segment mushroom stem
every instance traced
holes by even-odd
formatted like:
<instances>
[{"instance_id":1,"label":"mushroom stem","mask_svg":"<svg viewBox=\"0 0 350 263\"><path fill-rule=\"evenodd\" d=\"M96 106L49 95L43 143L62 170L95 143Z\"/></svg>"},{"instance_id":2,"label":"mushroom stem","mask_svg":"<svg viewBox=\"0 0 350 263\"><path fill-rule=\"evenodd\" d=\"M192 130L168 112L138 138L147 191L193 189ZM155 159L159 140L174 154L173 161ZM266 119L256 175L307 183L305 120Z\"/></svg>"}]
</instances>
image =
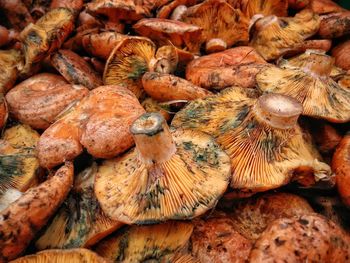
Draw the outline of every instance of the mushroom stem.
<instances>
[{"instance_id":1,"label":"mushroom stem","mask_svg":"<svg viewBox=\"0 0 350 263\"><path fill-rule=\"evenodd\" d=\"M274 128L281 129L289 129L294 127L297 123L298 118L302 112L303 109L301 104L295 99L291 97L279 94L274 94L269 94L263 95L257 99L257 103L253 106L253 111L258 120L263 122L268 125Z\"/></svg>"},{"instance_id":2,"label":"mushroom stem","mask_svg":"<svg viewBox=\"0 0 350 263\"><path fill-rule=\"evenodd\" d=\"M158 164L167 161L174 155L176 151L176 147L171 134L168 126L163 117L160 113L145 113L138 118L131 126L131 132L133 135L137 150L139 154L139 158L146 164Z\"/></svg>"},{"instance_id":3,"label":"mushroom stem","mask_svg":"<svg viewBox=\"0 0 350 263\"><path fill-rule=\"evenodd\" d=\"M181 21L182 17L187 10L188 8L184 5L180 5L176 7L173 11L170 17L171 20L174 20Z\"/></svg>"},{"instance_id":4,"label":"mushroom stem","mask_svg":"<svg viewBox=\"0 0 350 263\"><path fill-rule=\"evenodd\" d=\"M227 49L227 43L223 40L219 38L212 38L214 39L210 39L206 44L206 51L207 53L211 53L223 51Z\"/></svg>"},{"instance_id":5,"label":"mushroom stem","mask_svg":"<svg viewBox=\"0 0 350 263\"><path fill-rule=\"evenodd\" d=\"M324 54L326 52L321 52L318 50L308 50L305 52L309 55L309 59L308 61L303 68L304 71L307 72L316 77L329 77L331 73L334 63L334 58L330 56L328 56Z\"/></svg>"}]
</instances>

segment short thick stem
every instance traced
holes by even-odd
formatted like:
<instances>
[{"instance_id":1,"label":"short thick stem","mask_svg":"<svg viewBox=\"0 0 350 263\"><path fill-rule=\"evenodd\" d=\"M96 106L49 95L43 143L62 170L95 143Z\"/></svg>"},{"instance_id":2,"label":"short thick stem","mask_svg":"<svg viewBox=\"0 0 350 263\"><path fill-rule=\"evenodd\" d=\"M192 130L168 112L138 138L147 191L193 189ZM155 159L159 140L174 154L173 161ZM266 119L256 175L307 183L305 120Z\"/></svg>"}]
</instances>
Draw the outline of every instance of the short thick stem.
<instances>
[{"instance_id":1,"label":"short thick stem","mask_svg":"<svg viewBox=\"0 0 350 263\"><path fill-rule=\"evenodd\" d=\"M206 51L207 53L211 53L223 51L227 49L227 43L223 40L219 38L212 38L214 39L210 39L206 44Z\"/></svg>"},{"instance_id":2,"label":"short thick stem","mask_svg":"<svg viewBox=\"0 0 350 263\"><path fill-rule=\"evenodd\" d=\"M132 124L131 128L131 132L133 135L138 153L139 153L139 158L146 164L157 164L165 162L169 160L173 156L176 151L176 146L174 142L168 126L162 115L159 113L146 113L141 116Z\"/></svg>"},{"instance_id":3,"label":"short thick stem","mask_svg":"<svg viewBox=\"0 0 350 263\"><path fill-rule=\"evenodd\" d=\"M309 73L317 77L329 77L331 73L334 64L334 60L335 59L330 56L324 54L317 50L307 50L305 53L309 55L309 59L305 66L303 68L304 71Z\"/></svg>"},{"instance_id":4,"label":"short thick stem","mask_svg":"<svg viewBox=\"0 0 350 263\"><path fill-rule=\"evenodd\" d=\"M253 108L253 111L258 119L268 125L274 128L281 129L289 129L294 127L297 123L298 118L302 112L303 109L301 104L294 98L279 94L267 94L260 97L259 98Z\"/></svg>"}]
</instances>

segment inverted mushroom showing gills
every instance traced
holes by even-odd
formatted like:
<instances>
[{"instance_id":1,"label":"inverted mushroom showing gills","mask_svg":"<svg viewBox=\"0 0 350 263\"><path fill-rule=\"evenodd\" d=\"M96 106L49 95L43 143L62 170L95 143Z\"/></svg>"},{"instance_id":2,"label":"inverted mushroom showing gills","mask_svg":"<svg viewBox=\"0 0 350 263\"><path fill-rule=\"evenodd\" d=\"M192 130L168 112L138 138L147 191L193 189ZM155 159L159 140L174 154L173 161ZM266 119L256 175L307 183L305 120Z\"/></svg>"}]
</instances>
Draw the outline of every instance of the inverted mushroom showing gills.
<instances>
[{"instance_id":1,"label":"inverted mushroom showing gills","mask_svg":"<svg viewBox=\"0 0 350 263\"><path fill-rule=\"evenodd\" d=\"M135 263L142 262L172 262L173 254L182 249L187 243L193 230L193 226L191 223L171 221L161 224L146 226L132 226L122 232L117 232L100 242L95 249L97 253L107 259L113 260L115 262Z\"/></svg>"},{"instance_id":2,"label":"inverted mushroom showing gills","mask_svg":"<svg viewBox=\"0 0 350 263\"><path fill-rule=\"evenodd\" d=\"M209 135L196 131L179 129L170 131L163 117L158 113L146 113L137 119L130 128L137 146L121 157L105 161L99 168L95 183L95 190L96 196L104 212L113 219L129 224L137 223L141 224L154 223L171 219L190 219L200 215L215 206L216 202L227 188L230 171L229 158L219 147Z\"/></svg>"},{"instance_id":3,"label":"inverted mushroom showing gills","mask_svg":"<svg viewBox=\"0 0 350 263\"><path fill-rule=\"evenodd\" d=\"M290 96L296 99L303 104L303 115L325 119L332 122L342 123L350 121L350 90L345 89L338 85L330 76L335 60L331 57L317 51L310 50L303 54L288 61L284 60L280 62L281 69L273 66L264 68L257 74L256 78L258 87L264 92L278 93Z\"/></svg>"},{"instance_id":4,"label":"inverted mushroom showing gills","mask_svg":"<svg viewBox=\"0 0 350 263\"><path fill-rule=\"evenodd\" d=\"M300 180L303 176L311 179L310 185L320 180L330 181L331 170L328 165L319 161L319 156L305 139L301 130L297 123L298 118L302 111L302 106L293 98L277 94L264 95L258 98L257 91L236 87L223 90L219 95L196 100L192 102L176 114L172 122L172 126L192 129L206 132L213 136L230 157L232 170L231 187L245 192L252 193L276 188L287 183L292 180Z\"/></svg>"},{"instance_id":5,"label":"inverted mushroom showing gills","mask_svg":"<svg viewBox=\"0 0 350 263\"><path fill-rule=\"evenodd\" d=\"M255 15L264 15L262 16L274 15L278 17L284 17L288 15L287 8L288 10L288 0L243 0L241 6L242 4L241 8L247 17L251 18Z\"/></svg>"}]
</instances>

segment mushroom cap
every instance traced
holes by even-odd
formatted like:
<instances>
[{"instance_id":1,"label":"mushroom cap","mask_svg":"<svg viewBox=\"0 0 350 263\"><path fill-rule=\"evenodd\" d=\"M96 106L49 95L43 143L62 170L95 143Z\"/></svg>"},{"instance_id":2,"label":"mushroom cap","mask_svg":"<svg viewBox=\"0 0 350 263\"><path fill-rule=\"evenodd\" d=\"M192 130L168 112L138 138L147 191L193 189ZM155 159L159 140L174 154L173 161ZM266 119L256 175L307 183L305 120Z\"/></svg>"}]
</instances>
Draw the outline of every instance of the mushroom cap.
<instances>
[{"instance_id":1,"label":"mushroom cap","mask_svg":"<svg viewBox=\"0 0 350 263\"><path fill-rule=\"evenodd\" d=\"M196 257L195 259L192 255L188 254L177 253L177 255L176 253L172 259L172 263L200 263L200 262Z\"/></svg>"},{"instance_id":2,"label":"mushroom cap","mask_svg":"<svg viewBox=\"0 0 350 263\"><path fill-rule=\"evenodd\" d=\"M330 76L332 68L333 59L326 55L312 53L308 54L306 53L298 57L282 64L283 69L272 66L263 68L256 76L257 85L259 89L265 92L278 93L290 96L296 99L303 104L303 115L325 119L329 121L342 123L350 121L350 91L339 86Z\"/></svg>"},{"instance_id":3,"label":"mushroom cap","mask_svg":"<svg viewBox=\"0 0 350 263\"><path fill-rule=\"evenodd\" d=\"M143 36L148 37L160 45L167 45L171 44L179 48L183 48L186 47L189 51L194 52L199 52L199 42L201 38L202 28L191 24L173 20L156 18L151 18L149 19L143 19L137 22L133 27L137 33Z\"/></svg>"},{"instance_id":4,"label":"mushroom cap","mask_svg":"<svg viewBox=\"0 0 350 263\"><path fill-rule=\"evenodd\" d=\"M142 102L141 106L142 105L146 111L147 112L158 112L163 115L164 118L167 122L170 121L171 117L170 113L165 109L156 101L151 98L147 98Z\"/></svg>"},{"instance_id":5,"label":"mushroom cap","mask_svg":"<svg viewBox=\"0 0 350 263\"><path fill-rule=\"evenodd\" d=\"M104 212L111 218L129 224L137 223L142 224L154 223L171 219L190 219L202 214L214 206L227 187L230 174L229 158L218 146L214 140L207 134L195 131L178 129L171 132L172 138L176 147L176 152L169 156L168 160L162 162L149 165L142 161L137 147L125 154L115 159L105 161L99 168L95 183L95 194Z\"/></svg>"},{"instance_id":6,"label":"mushroom cap","mask_svg":"<svg viewBox=\"0 0 350 263\"><path fill-rule=\"evenodd\" d=\"M286 184L291 180L299 180L302 175L313 180L330 180L331 171L328 165L318 161L315 151L305 139L301 128L297 125L295 113L299 111L296 100L288 97L279 98L274 95L268 100L263 96L258 99L258 91L236 87L227 89L217 95L193 101L176 114L172 122L172 126L202 131L212 135L230 157L232 170L231 187L250 192L266 191ZM264 107L270 113L266 114L259 112L256 108L260 100L269 101ZM294 125L289 124L285 127L279 127L286 121L293 121ZM268 121L267 117L278 121L277 125Z\"/></svg>"},{"instance_id":7,"label":"mushroom cap","mask_svg":"<svg viewBox=\"0 0 350 263\"><path fill-rule=\"evenodd\" d=\"M253 36L250 41L250 45L256 49L265 60L273 60L278 58L291 49L293 49L305 40L316 33L320 26L320 17L307 9L298 13L293 17L282 17L278 18L275 16L270 16L259 19L255 23L255 32L253 32Z\"/></svg>"},{"instance_id":8,"label":"mushroom cap","mask_svg":"<svg viewBox=\"0 0 350 263\"><path fill-rule=\"evenodd\" d=\"M3 94L0 94L0 130L4 127L8 118L8 105Z\"/></svg>"},{"instance_id":9,"label":"mushroom cap","mask_svg":"<svg viewBox=\"0 0 350 263\"><path fill-rule=\"evenodd\" d=\"M350 11L345 11L347 12L342 12L332 13L327 15L321 16L321 20L319 29L318 34L321 38L336 38L341 37L345 35L348 35L350 31ZM336 27L333 25L337 25Z\"/></svg>"},{"instance_id":10,"label":"mushroom cap","mask_svg":"<svg viewBox=\"0 0 350 263\"><path fill-rule=\"evenodd\" d=\"M234 222L229 216L222 216L206 219L199 219L194 221L194 229L191 238L191 254L197 257L202 262L214 262L218 263L233 262L243 262L248 256L253 244L251 241L243 236L235 230Z\"/></svg>"},{"instance_id":11,"label":"mushroom cap","mask_svg":"<svg viewBox=\"0 0 350 263\"><path fill-rule=\"evenodd\" d=\"M182 15L182 21L203 28L201 43L206 42L214 38L222 39L227 45L227 47L230 47L238 42L247 43L249 39L248 30L249 20L239 9L235 9L224 0L207 0L202 3L191 7Z\"/></svg>"},{"instance_id":12,"label":"mushroom cap","mask_svg":"<svg viewBox=\"0 0 350 263\"><path fill-rule=\"evenodd\" d=\"M99 86L103 85L102 80L98 73L81 57L77 54L72 51L68 50L61 49L54 53L51 57L50 61L55 68L66 80L72 84L82 85L86 87L90 90Z\"/></svg>"},{"instance_id":13,"label":"mushroom cap","mask_svg":"<svg viewBox=\"0 0 350 263\"><path fill-rule=\"evenodd\" d=\"M193 100L199 98L203 98L212 94L211 92L201 88L184 79L181 78L174 75L162 73L152 72L148 72L143 75L142 80L143 87L146 93L154 99L161 102L176 100Z\"/></svg>"},{"instance_id":14,"label":"mushroom cap","mask_svg":"<svg viewBox=\"0 0 350 263\"><path fill-rule=\"evenodd\" d=\"M241 8L246 16L250 18L257 14L261 14L265 16L274 15L280 17L286 17L288 14L288 0L246 0L241 2L243 2L243 3Z\"/></svg>"},{"instance_id":15,"label":"mushroom cap","mask_svg":"<svg viewBox=\"0 0 350 263\"><path fill-rule=\"evenodd\" d=\"M17 259L10 262L15 263L60 263L64 262L77 263L85 262L94 263L109 263L110 261L103 258L99 256L94 252L84 248L77 248L75 249L64 249L66 250L56 249L44 250L32 255L28 255Z\"/></svg>"},{"instance_id":16,"label":"mushroom cap","mask_svg":"<svg viewBox=\"0 0 350 263\"><path fill-rule=\"evenodd\" d=\"M86 247L93 245L123 225L116 221L114 221L105 216L100 207L93 192L94 181L97 170L97 166L94 162L92 166L87 168L81 172L75 177L75 181L72 189L67 198L62 205L49 225L44 232L35 243L37 249L42 250L47 249L58 248L65 249L69 248Z\"/></svg>"},{"instance_id":17,"label":"mushroom cap","mask_svg":"<svg viewBox=\"0 0 350 263\"><path fill-rule=\"evenodd\" d=\"M6 100L7 100L10 112L14 117L22 122L22 123L27 124L36 129L46 129L54 122L57 115L62 112L65 108L73 103L78 101L88 94L88 89L79 85L69 85L61 76L49 73L42 73L33 76L18 84L6 94Z\"/></svg>"},{"instance_id":18,"label":"mushroom cap","mask_svg":"<svg viewBox=\"0 0 350 263\"><path fill-rule=\"evenodd\" d=\"M265 230L272 221L279 218L289 218L295 216L301 216L308 213L312 213L313 210L307 201L300 196L288 193L268 193L257 197L253 197L248 199L244 199L233 205L232 212L230 213L230 217L233 221L234 229L250 240L256 240Z\"/></svg>"},{"instance_id":19,"label":"mushroom cap","mask_svg":"<svg viewBox=\"0 0 350 263\"><path fill-rule=\"evenodd\" d=\"M136 21L144 17L150 16L150 10L145 9L142 5L138 4L137 1L131 0L95 0L87 4L87 12L93 15L102 15L107 16L109 20L114 22L119 20Z\"/></svg>"},{"instance_id":20,"label":"mushroom cap","mask_svg":"<svg viewBox=\"0 0 350 263\"><path fill-rule=\"evenodd\" d=\"M255 85L255 76L266 63L266 62L252 47L244 46L233 48L224 51L200 57L193 60L186 66L186 79L196 85L206 89L221 89L235 85L239 85L244 87L253 88Z\"/></svg>"},{"instance_id":21,"label":"mushroom cap","mask_svg":"<svg viewBox=\"0 0 350 263\"><path fill-rule=\"evenodd\" d=\"M342 12L347 10L343 8L336 3L331 0L310 0L308 5L307 7L317 14L327 14L329 13Z\"/></svg>"},{"instance_id":22,"label":"mushroom cap","mask_svg":"<svg viewBox=\"0 0 350 263\"><path fill-rule=\"evenodd\" d=\"M348 58L350 51L350 40L348 40L338 45L332 49L332 56L335 57L335 62L336 66L340 67L345 70L350 70L350 66L349 57Z\"/></svg>"},{"instance_id":23,"label":"mushroom cap","mask_svg":"<svg viewBox=\"0 0 350 263\"><path fill-rule=\"evenodd\" d=\"M142 93L142 89L141 78L144 73L150 70L150 63L152 59L155 56L156 48L155 44L147 38L139 37L130 37L125 39L116 46L111 53L106 63L103 75L103 81L105 85L118 85L123 86L129 89L138 97L140 97Z\"/></svg>"},{"instance_id":24,"label":"mushroom cap","mask_svg":"<svg viewBox=\"0 0 350 263\"><path fill-rule=\"evenodd\" d=\"M143 262L146 260L155 260L158 262L167 262L171 258L172 254L178 251L186 245L193 231L193 226L191 223L170 221L165 223L155 225L143 226L132 226L123 231L117 231L116 234L109 236L98 244L96 248L96 252L105 258L120 262L127 262L132 263Z\"/></svg>"},{"instance_id":25,"label":"mushroom cap","mask_svg":"<svg viewBox=\"0 0 350 263\"><path fill-rule=\"evenodd\" d=\"M0 50L0 65L1 63L0 72L0 93L5 93L12 88L16 81L19 70L21 70L23 66L23 57L22 53L18 50L14 49L9 49L11 50Z\"/></svg>"},{"instance_id":26,"label":"mushroom cap","mask_svg":"<svg viewBox=\"0 0 350 263\"><path fill-rule=\"evenodd\" d=\"M36 156L37 153L35 148L39 139L39 134L28 126L26 125L17 125L10 128L6 129L3 135L3 138L0 142L0 159L1 165L0 174L0 195L9 188L15 188L20 191L25 191L30 187L35 185L38 183L39 167L39 162Z\"/></svg>"},{"instance_id":27,"label":"mushroom cap","mask_svg":"<svg viewBox=\"0 0 350 263\"><path fill-rule=\"evenodd\" d=\"M281 262L346 262L350 258L349 236L336 225L332 222L327 220L321 216L316 214L307 214L291 218L283 218L273 221L256 242L250 254L249 262L270 262L274 261Z\"/></svg>"},{"instance_id":28,"label":"mushroom cap","mask_svg":"<svg viewBox=\"0 0 350 263\"><path fill-rule=\"evenodd\" d=\"M24 47L25 64L22 73L29 73L33 64L38 62L55 50L59 48L72 31L74 27L74 13L72 10L65 8L57 8L49 11L34 24L30 24L21 32L20 37L22 40Z\"/></svg>"}]
</instances>

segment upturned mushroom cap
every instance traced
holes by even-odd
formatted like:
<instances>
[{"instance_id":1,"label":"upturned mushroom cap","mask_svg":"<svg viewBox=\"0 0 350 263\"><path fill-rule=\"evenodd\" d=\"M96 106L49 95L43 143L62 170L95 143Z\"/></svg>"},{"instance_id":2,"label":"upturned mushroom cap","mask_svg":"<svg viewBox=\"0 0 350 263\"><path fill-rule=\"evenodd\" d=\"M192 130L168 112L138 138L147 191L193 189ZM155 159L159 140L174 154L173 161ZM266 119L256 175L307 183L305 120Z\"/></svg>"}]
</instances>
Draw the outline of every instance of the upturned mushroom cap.
<instances>
[{"instance_id":1,"label":"upturned mushroom cap","mask_svg":"<svg viewBox=\"0 0 350 263\"><path fill-rule=\"evenodd\" d=\"M256 197L252 197L249 199L244 199L233 205L230 217L233 221L233 228L249 240L257 240L273 220L281 218L290 218L294 216L300 216L314 212L313 210L307 201L301 197L297 195L286 193L269 193Z\"/></svg>"},{"instance_id":2,"label":"upturned mushroom cap","mask_svg":"<svg viewBox=\"0 0 350 263\"><path fill-rule=\"evenodd\" d=\"M134 263L150 261L151 262L170 262L173 253L175 253L186 245L193 231L193 225L190 223L172 221L161 224L146 226L132 226L123 231L118 231L113 235L100 242L95 249L98 254L108 259L119 262L125 262Z\"/></svg>"},{"instance_id":3,"label":"upturned mushroom cap","mask_svg":"<svg viewBox=\"0 0 350 263\"><path fill-rule=\"evenodd\" d=\"M313 51L307 51L306 53L299 56L288 61L282 61L280 64L282 68L278 68L273 66L264 68L257 74L256 79L259 89L265 92L278 93L293 97L303 104L303 115L325 119L329 121L342 123L350 120L350 91L339 86L330 76L334 62L334 58L321 53Z\"/></svg>"},{"instance_id":4,"label":"upturned mushroom cap","mask_svg":"<svg viewBox=\"0 0 350 263\"><path fill-rule=\"evenodd\" d=\"M69 83L78 85L82 85L91 90L102 85L103 85L101 77L84 59L77 54L69 50L61 49L52 55L50 60L52 64L55 68Z\"/></svg>"},{"instance_id":5,"label":"upturned mushroom cap","mask_svg":"<svg viewBox=\"0 0 350 263\"><path fill-rule=\"evenodd\" d=\"M249 262L301 262L347 262L350 256L349 235L332 222L317 214L307 214L291 218L283 218L273 221L256 242L250 254Z\"/></svg>"},{"instance_id":6,"label":"upturned mushroom cap","mask_svg":"<svg viewBox=\"0 0 350 263\"><path fill-rule=\"evenodd\" d=\"M203 98L212 94L210 91L201 88L184 79L181 78L174 75L162 73L152 72L146 72L142 78L142 84L144 89L146 93L154 99L161 102L176 100L192 100L200 98Z\"/></svg>"},{"instance_id":7,"label":"upturned mushroom cap","mask_svg":"<svg viewBox=\"0 0 350 263\"><path fill-rule=\"evenodd\" d=\"M25 124L27 124L36 129L47 129L55 120L56 116L68 106L78 101L88 94L88 89L79 85L69 85L61 76L49 73L41 73L27 79L17 85L7 93L6 97L11 115Z\"/></svg>"},{"instance_id":8,"label":"upturned mushroom cap","mask_svg":"<svg viewBox=\"0 0 350 263\"><path fill-rule=\"evenodd\" d=\"M154 41L159 45L167 45L171 44L179 48L186 48L190 51L195 53L199 51L199 43L201 38L202 28L198 26L192 24L179 21L165 19L155 18L148 19L143 19L137 22L133 27L137 33L141 35L149 38Z\"/></svg>"},{"instance_id":9,"label":"upturned mushroom cap","mask_svg":"<svg viewBox=\"0 0 350 263\"><path fill-rule=\"evenodd\" d=\"M15 188L22 192L26 191L29 187L34 186L38 183L38 176L40 173L38 158L36 156L37 153L35 148L39 139L39 134L26 125L17 125L5 130L2 140L0 140L0 195L4 193L9 188Z\"/></svg>"},{"instance_id":10,"label":"upturned mushroom cap","mask_svg":"<svg viewBox=\"0 0 350 263\"><path fill-rule=\"evenodd\" d=\"M288 0L244 0L246 1L242 1L242 5L241 8L244 13L248 18L252 18L255 15L260 14L264 16L274 15L278 17L286 17L288 14Z\"/></svg>"},{"instance_id":11,"label":"upturned mushroom cap","mask_svg":"<svg viewBox=\"0 0 350 263\"><path fill-rule=\"evenodd\" d=\"M142 94L142 89L141 78L144 73L150 70L150 64L155 55L156 47L152 41L146 38L140 37L130 37L125 39L114 48L106 63L103 78L104 85L118 85L126 87L134 93L139 98Z\"/></svg>"},{"instance_id":12,"label":"upturned mushroom cap","mask_svg":"<svg viewBox=\"0 0 350 263\"><path fill-rule=\"evenodd\" d=\"M74 27L74 14L72 10L65 8L56 8L47 13L34 24L30 24L21 32L20 37L22 40L24 47L25 64L22 73L29 73L33 64L38 62L62 45L64 41L72 31Z\"/></svg>"},{"instance_id":13,"label":"upturned mushroom cap","mask_svg":"<svg viewBox=\"0 0 350 263\"><path fill-rule=\"evenodd\" d=\"M172 122L172 126L193 129L208 133L213 136L230 157L232 170L231 187L246 192L257 192L277 188L293 180L299 180L303 177L311 178L312 182L323 180L330 180L331 171L328 165L317 160L318 156L315 151L305 139L303 133L297 123L297 119L302 110L301 105L293 98L276 94L270 94L259 97L257 91L236 87L223 90L219 95L196 100L192 102L176 114Z\"/></svg>"},{"instance_id":14,"label":"upturned mushroom cap","mask_svg":"<svg viewBox=\"0 0 350 263\"><path fill-rule=\"evenodd\" d=\"M83 262L96 263L110 263L110 261L101 257L92 251L84 248L79 248L75 249L67 249L63 250L57 249L52 249L39 252L35 254L25 256L10 262L15 263L63 263L67 262L72 263L79 263Z\"/></svg>"},{"instance_id":15,"label":"upturned mushroom cap","mask_svg":"<svg viewBox=\"0 0 350 263\"><path fill-rule=\"evenodd\" d=\"M146 113L137 119L130 128L137 147L117 159L105 161L99 168L95 184L95 194L103 210L110 218L129 224L137 223L141 224L154 223L171 219L189 219L200 215L215 206L216 202L227 188L230 171L229 158L218 146L210 136L196 131L179 129L170 131L163 117L158 113Z\"/></svg>"},{"instance_id":16,"label":"upturned mushroom cap","mask_svg":"<svg viewBox=\"0 0 350 263\"><path fill-rule=\"evenodd\" d=\"M68 196L45 231L35 243L37 249L40 250L56 248L72 248L92 246L100 240L114 231L122 225L121 223L112 220L105 216L100 207L93 192L93 188L95 177L97 170L97 165L93 164L92 166L87 168L77 175L72 189Z\"/></svg>"},{"instance_id":17,"label":"upturned mushroom cap","mask_svg":"<svg viewBox=\"0 0 350 263\"><path fill-rule=\"evenodd\" d=\"M41 136L38 145L38 155L41 166L51 168L61 163L65 160L72 160L82 152L84 146L91 155L100 158L111 158L128 149L133 145L133 140L129 128L132 122L145 112L136 97L127 89L123 87L114 85L102 86L93 90L84 98L71 110L47 129Z\"/></svg>"},{"instance_id":18,"label":"upturned mushroom cap","mask_svg":"<svg viewBox=\"0 0 350 263\"><path fill-rule=\"evenodd\" d=\"M21 52L17 50L13 49L9 49L11 50L0 50L0 65L1 63L0 72L0 93L5 93L12 88L15 83L16 80L19 72L22 68L23 66L23 56Z\"/></svg>"},{"instance_id":19,"label":"upturned mushroom cap","mask_svg":"<svg viewBox=\"0 0 350 263\"><path fill-rule=\"evenodd\" d=\"M256 21L253 27L253 35L250 41L250 45L256 49L265 60L273 60L278 58L291 49L292 50L306 39L315 34L316 34L320 26L320 17L311 11L306 9L298 13L293 17L285 17L267 16Z\"/></svg>"},{"instance_id":20,"label":"upturned mushroom cap","mask_svg":"<svg viewBox=\"0 0 350 263\"><path fill-rule=\"evenodd\" d=\"M247 43L249 39L248 30L249 20L239 9L235 9L224 0L207 0L202 3L188 8L182 17L182 21L203 28L201 39L201 43L206 43L209 48L207 51L211 52L212 51L218 50L219 41L216 41L215 49L211 50L212 45L208 43L214 39L218 39L222 40L222 50L223 50L237 43Z\"/></svg>"}]
</instances>

